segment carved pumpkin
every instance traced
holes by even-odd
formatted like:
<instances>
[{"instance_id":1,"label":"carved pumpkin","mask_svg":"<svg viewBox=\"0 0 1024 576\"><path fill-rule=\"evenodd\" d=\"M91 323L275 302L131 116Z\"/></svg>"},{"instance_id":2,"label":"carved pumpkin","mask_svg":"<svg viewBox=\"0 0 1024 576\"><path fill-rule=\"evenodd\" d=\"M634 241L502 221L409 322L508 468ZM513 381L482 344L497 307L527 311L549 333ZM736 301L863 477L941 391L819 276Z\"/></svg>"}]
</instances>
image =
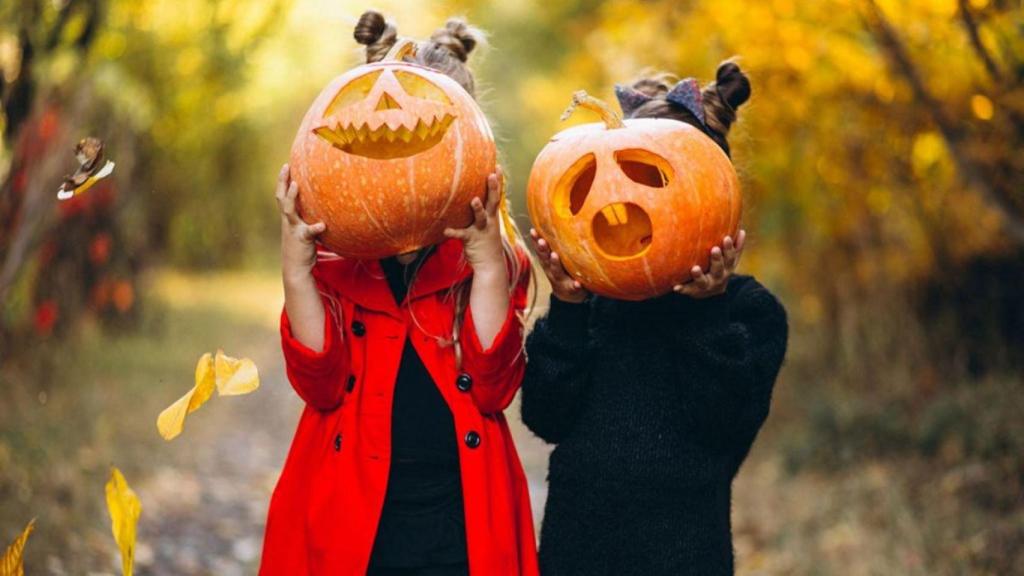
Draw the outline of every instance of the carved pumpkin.
<instances>
[{"instance_id":1,"label":"carved pumpkin","mask_svg":"<svg viewBox=\"0 0 1024 576\"><path fill-rule=\"evenodd\" d=\"M579 92L566 116L579 104L599 112L605 122L575 126L556 134L535 159L528 185L528 211L537 230L560 256L568 272L594 293L618 299L640 300L666 294L674 285L689 279L689 270L695 265L708 269L710 249L737 232L741 207L739 182L730 160L711 139L693 126L669 119L639 119L622 121L606 104Z\"/></svg>"},{"instance_id":2,"label":"carved pumpkin","mask_svg":"<svg viewBox=\"0 0 1024 576\"><path fill-rule=\"evenodd\" d=\"M401 60L411 47L399 43L383 61L357 67L334 79L320 94L306 114L293 144L290 163L292 178L298 183L300 212L308 222L323 221L327 227L320 240L330 250L349 258L376 259L411 251L443 241L445 227L465 227L471 220L470 199L484 194L487 176L495 171L496 151L492 134L485 117L474 100L456 81L437 71Z\"/></svg>"}]
</instances>

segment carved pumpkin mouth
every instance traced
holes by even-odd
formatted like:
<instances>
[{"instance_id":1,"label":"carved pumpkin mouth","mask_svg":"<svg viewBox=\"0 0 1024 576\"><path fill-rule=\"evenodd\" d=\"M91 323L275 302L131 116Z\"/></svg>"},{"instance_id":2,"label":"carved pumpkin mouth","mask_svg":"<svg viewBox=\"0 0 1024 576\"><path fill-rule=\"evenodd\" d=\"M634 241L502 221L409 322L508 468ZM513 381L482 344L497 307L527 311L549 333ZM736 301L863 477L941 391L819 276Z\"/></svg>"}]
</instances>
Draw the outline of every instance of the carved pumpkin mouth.
<instances>
[{"instance_id":1,"label":"carved pumpkin mouth","mask_svg":"<svg viewBox=\"0 0 1024 576\"><path fill-rule=\"evenodd\" d=\"M606 206L594 215L592 222L593 237L599 249L608 257L614 259L633 258L639 256L650 247L653 237L652 222L646 211L635 203L614 203Z\"/></svg>"},{"instance_id":2,"label":"carved pumpkin mouth","mask_svg":"<svg viewBox=\"0 0 1024 576\"><path fill-rule=\"evenodd\" d=\"M367 123L357 126L353 124L343 124L337 119L332 125L324 125L314 129L314 132L337 148L347 153L377 159L388 159L408 157L424 151L436 145L443 139L454 119L452 115L446 113L439 117L435 117L425 121L421 119L412 128L400 123L394 130L385 122L375 129L371 129Z\"/></svg>"}]
</instances>

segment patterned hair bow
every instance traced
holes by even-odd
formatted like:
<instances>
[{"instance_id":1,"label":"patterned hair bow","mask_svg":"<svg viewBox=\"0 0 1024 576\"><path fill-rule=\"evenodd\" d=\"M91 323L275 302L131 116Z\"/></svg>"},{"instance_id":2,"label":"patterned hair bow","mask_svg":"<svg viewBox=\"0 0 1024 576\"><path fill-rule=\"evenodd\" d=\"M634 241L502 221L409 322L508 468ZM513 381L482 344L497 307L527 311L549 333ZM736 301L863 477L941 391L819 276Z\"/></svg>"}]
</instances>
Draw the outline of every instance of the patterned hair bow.
<instances>
[{"instance_id":1,"label":"patterned hair bow","mask_svg":"<svg viewBox=\"0 0 1024 576\"><path fill-rule=\"evenodd\" d=\"M691 77L680 81L665 95L664 99L673 104L682 107L691 113L700 123L703 128L707 130L701 89L697 80ZM625 116L630 117L640 106L655 99L631 87L623 85L615 85L615 93Z\"/></svg>"}]
</instances>

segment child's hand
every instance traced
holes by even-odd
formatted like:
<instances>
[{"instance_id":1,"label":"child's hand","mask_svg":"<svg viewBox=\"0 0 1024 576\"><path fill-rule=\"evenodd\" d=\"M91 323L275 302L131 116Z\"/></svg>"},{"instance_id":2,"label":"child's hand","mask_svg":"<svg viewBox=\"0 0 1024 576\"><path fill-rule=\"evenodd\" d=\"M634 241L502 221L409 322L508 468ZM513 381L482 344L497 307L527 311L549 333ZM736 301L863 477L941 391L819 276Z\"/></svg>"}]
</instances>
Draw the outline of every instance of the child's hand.
<instances>
[{"instance_id":1,"label":"child's hand","mask_svg":"<svg viewBox=\"0 0 1024 576\"><path fill-rule=\"evenodd\" d=\"M571 277L566 271L557 253L551 250L547 242L541 238L536 230L531 228L530 234L535 246L537 255L554 294L560 300L572 303L582 303L589 294L578 281Z\"/></svg>"},{"instance_id":2,"label":"child's hand","mask_svg":"<svg viewBox=\"0 0 1024 576\"><path fill-rule=\"evenodd\" d=\"M500 222L498 211L503 183L501 166L487 180L486 203L479 198L474 197L470 203L474 218L470 225L461 229L447 228L443 234L449 238L457 238L463 241L465 257L474 270L474 275L478 277L489 272L507 276L501 239Z\"/></svg>"},{"instance_id":3,"label":"child's hand","mask_svg":"<svg viewBox=\"0 0 1024 576\"><path fill-rule=\"evenodd\" d=\"M744 247L746 234L744 230L740 230L735 244L730 236L725 236L721 248L716 246L711 249L710 266L710 271L706 275L699 266L694 266L691 270L691 280L685 283L674 286L673 290L677 293L698 299L702 299L722 294L726 291L729 279L735 271Z\"/></svg>"},{"instance_id":4,"label":"child's hand","mask_svg":"<svg viewBox=\"0 0 1024 576\"><path fill-rule=\"evenodd\" d=\"M325 223L319 222L311 225L302 220L297 214L295 205L298 192L298 185L290 179L289 165L285 164L280 171L276 188L276 197L282 218L282 269L285 281L300 281L310 276L311 271L316 262L316 252L315 241L317 236L325 230Z\"/></svg>"}]
</instances>

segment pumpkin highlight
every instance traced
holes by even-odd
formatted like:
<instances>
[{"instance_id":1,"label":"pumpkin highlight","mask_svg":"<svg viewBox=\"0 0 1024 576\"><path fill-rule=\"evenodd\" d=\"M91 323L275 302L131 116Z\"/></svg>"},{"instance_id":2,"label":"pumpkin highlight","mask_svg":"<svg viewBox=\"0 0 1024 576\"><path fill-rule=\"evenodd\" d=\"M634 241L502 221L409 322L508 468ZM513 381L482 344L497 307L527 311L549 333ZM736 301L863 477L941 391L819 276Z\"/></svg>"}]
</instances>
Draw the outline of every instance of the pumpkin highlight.
<instances>
[{"instance_id":1,"label":"pumpkin highlight","mask_svg":"<svg viewBox=\"0 0 1024 576\"><path fill-rule=\"evenodd\" d=\"M471 220L470 199L484 196L487 176L495 171L496 149L488 122L472 97L456 81L432 69L388 57L385 61L359 66L333 80L316 99L303 120L292 147L290 164L292 177L299 185L299 210L308 222L323 221L327 227L320 240L327 248L346 258L376 259L407 252L442 242L445 227L465 227Z\"/></svg>"},{"instance_id":2,"label":"pumpkin highlight","mask_svg":"<svg viewBox=\"0 0 1024 576\"><path fill-rule=\"evenodd\" d=\"M640 119L623 121L605 104L581 92L576 94L567 115L578 105L598 111L604 122L574 126L555 135L539 154L530 173L527 201L529 213L539 233L559 253L568 272L594 293L625 300L642 300L668 293L674 285L689 279L689 270L695 265L708 269L710 249L738 231L741 202L739 183L730 160L712 140L693 126L669 119Z\"/></svg>"}]
</instances>

